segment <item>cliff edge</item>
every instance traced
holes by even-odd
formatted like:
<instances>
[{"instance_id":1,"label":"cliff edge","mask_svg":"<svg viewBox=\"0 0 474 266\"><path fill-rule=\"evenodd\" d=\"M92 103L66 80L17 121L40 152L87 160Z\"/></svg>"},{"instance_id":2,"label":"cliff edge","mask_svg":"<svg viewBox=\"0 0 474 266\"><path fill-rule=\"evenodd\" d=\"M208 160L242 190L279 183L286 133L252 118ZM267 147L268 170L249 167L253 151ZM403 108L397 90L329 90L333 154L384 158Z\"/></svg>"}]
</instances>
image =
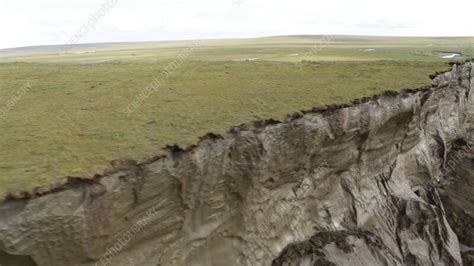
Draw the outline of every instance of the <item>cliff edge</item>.
<instances>
[{"instance_id":1,"label":"cliff edge","mask_svg":"<svg viewBox=\"0 0 474 266\"><path fill-rule=\"evenodd\" d=\"M184 150L174 146L168 146L168 155L141 164L128 160L115 160L106 172L91 179L68 178L58 183L18 195L11 195L0 204L0 265L278 265L462 265L474 262L474 120L473 63L468 62L462 65L453 65L452 70L433 77L435 85L425 88L385 93L344 105L319 108L294 114L284 121L266 120L232 128L226 137L208 134L196 145Z\"/></svg>"}]
</instances>

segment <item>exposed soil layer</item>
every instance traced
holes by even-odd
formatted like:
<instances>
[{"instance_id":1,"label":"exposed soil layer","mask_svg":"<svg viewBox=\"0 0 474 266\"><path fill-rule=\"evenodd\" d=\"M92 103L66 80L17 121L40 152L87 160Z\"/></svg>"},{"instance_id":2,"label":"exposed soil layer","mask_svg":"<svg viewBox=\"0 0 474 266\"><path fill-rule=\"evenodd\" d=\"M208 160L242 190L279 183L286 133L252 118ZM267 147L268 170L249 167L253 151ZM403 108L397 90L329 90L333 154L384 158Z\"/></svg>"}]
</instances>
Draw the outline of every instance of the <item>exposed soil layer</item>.
<instances>
[{"instance_id":1,"label":"exposed soil layer","mask_svg":"<svg viewBox=\"0 0 474 266\"><path fill-rule=\"evenodd\" d=\"M167 154L142 163L131 160L114 160L103 173L89 178L69 177L50 185L17 195L11 195L0 204L0 264L17 265L152 265L337 265L460 265L472 261L473 218L473 170L474 124L473 63L466 63L434 77L435 85L425 88L385 93L344 105L331 106L295 113L283 121L269 120L253 122L231 128L226 136L208 133L196 144L184 149L172 144L165 148Z\"/></svg>"}]
</instances>

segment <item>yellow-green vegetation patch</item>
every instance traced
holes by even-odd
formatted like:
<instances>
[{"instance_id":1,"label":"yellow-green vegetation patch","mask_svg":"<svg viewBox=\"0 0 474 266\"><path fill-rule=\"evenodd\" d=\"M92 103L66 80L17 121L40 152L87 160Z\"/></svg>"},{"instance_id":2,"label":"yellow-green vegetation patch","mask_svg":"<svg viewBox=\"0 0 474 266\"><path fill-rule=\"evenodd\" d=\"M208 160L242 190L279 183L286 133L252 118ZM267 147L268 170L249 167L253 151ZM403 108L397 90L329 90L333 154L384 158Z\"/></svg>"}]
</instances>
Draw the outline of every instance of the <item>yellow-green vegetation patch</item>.
<instances>
[{"instance_id":1,"label":"yellow-green vegetation patch","mask_svg":"<svg viewBox=\"0 0 474 266\"><path fill-rule=\"evenodd\" d=\"M195 142L198 136L210 131L222 133L230 126L257 119L282 118L288 113L321 105L346 102L383 91L417 87L431 84L428 74L447 69L445 56L460 53L454 59L463 60L474 55L474 38L411 38L348 36L279 36L253 39L161 42L89 44L72 46L68 51L58 46L42 46L0 50L0 196L9 190L15 192L33 187L63 176L85 176L101 171L108 161L122 157L139 159L160 153L163 145L177 143L183 146ZM160 80L160 86L150 94L147 89L154 80ZM174 61L173 71L164 71ZM197 44L185 53L192 43ZM128 115L125 110L136 110Z\"/></svg>"},{"instance_id":2,"label":"yellow-green vegetation patch","mask_svg":"<svg viewBox=\"0 0 474 266\"><path fill-rule=\"evenodd\" d=\"M411 61L329 62L317 62L302 64L264 61L244 62L220 62L188 61L183 64L166 79L161 87L141 103L133 114L126 114L125 110L153 79L161 74L168 62L148 63L108 63L84 65L74 64L0 63L0 104L16 97L15 106L0 118L0 194L4 194L7 190L16 191L30 188L58 177L69 175L82 176L101 171L108 161L117 158L126 157L138 159L157 154L164 145L174 143L185 145L195 142L199 136L211 131L222 134L230 126L257 119L272 118L282 118L288 113L321 105L346 102L352 99L370 95L383 91L417 87L431 84L428 74L447 69L446 64ZM18 91L27 82L30 86L26 94L17 97Z\"/></svg>"}]
</instances>

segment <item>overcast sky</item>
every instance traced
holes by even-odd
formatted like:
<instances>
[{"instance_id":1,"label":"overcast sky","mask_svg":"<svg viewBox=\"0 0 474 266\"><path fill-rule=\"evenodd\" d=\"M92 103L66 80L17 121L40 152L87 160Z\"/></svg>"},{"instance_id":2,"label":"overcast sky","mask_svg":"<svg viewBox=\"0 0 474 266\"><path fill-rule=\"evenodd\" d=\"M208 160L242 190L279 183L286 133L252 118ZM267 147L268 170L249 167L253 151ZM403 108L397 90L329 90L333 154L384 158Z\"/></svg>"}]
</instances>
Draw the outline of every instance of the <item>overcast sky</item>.
<instances>
[{"instance_id":1,"label":"overcast sky","mask_svg":"<svg viewBox=\"0 0 474 266\"><path fill-rule=\"evenodd\" d=\"M182 39L249 37L298 34L327 34L433 36L474 36L473 0L432 1L424 0L331 0L327 1L309 0L137 0L0 0L0 21L1 27L0 48L50 44L131 41L175 40Z\"/></svg>"}]
</instances>

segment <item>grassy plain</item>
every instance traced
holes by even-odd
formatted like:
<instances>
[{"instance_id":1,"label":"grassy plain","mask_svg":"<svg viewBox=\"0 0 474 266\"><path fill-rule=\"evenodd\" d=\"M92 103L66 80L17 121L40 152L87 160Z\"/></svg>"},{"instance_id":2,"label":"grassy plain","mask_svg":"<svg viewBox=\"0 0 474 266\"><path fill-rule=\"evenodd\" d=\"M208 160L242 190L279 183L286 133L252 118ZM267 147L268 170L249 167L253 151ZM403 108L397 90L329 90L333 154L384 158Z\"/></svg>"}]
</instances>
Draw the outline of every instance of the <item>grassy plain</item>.
<instances>
[{"instance_id":1,"label":"grassy plain","mask_svg":"<svg viewBox=\"0 0 474 266\"><path fill-rule=\"evenodd\" d=\"M224 133L229 126L257 119L270 118L283 118L285 114L319 105L344 102L383 91L417 87L431 84L428 74L447 69L446 63L451 60L441 58L440 52L459 52L465 54L457 60L463 60L474 56L473 38L407 38L336 36L284 36L253 39L204 41L187 56L184 62L163 81L163 85L140 104L134 114L128 115L123 110L186 49L189 42L161 42L78 45L65 52L56 46L36 47L0 50L0 107L7 111L0 119L0 195L30 188L63 176L86 176L102 170L109 160L120 158L133 158L138 160L161 153L161 146L174 143L185 145L195 142L198 136L210 131ZM28 81L30 88L26 94L20 96L19 91ZM14 108L5 109L6 103L15 98ZM255 61L234 61L246 58L259 58ZM312 62L300 64L302 60Z\"/></svg>"}]
</instances>

